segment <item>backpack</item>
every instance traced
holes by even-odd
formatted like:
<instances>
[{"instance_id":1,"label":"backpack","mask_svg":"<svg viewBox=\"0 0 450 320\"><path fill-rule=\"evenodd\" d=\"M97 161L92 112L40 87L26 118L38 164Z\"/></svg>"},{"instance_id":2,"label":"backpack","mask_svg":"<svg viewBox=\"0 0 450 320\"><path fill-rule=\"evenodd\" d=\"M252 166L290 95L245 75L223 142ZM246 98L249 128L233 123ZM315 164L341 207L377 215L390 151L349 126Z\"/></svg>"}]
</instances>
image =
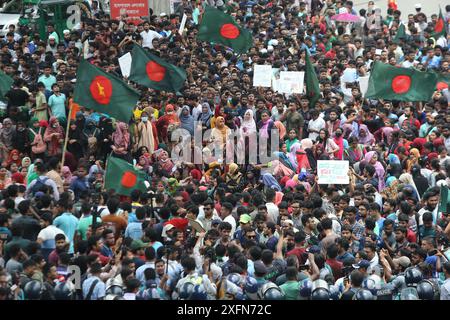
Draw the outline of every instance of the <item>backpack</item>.
<instances>
[{"instance_id":1,"label":"backpack","mask_svg":"<svg viewBox=\"0 0 450 320\"><path fill-rule=\"evenodd\" d=\"M44 177L42 180L41 177L38 177L35 183L31 189L31 192L33 196L34 196L36 192L42 191L43 188L48 186L44 183L49 179L48 177Z\"/></svg>"},{"instance_id":2,"label":"backpack","mask_svg":"<svg viewBox=\"0 0 450 320\"><path fill-rule=\"evenodd\" d=\"M32 143L32 152L35 154L40 154L45 152L47 148L47 146L45 142L44 143L43 138L40 130L39 129L38 133L35 133L31 130L35 135Z\"/></svg>"}]
</instances>

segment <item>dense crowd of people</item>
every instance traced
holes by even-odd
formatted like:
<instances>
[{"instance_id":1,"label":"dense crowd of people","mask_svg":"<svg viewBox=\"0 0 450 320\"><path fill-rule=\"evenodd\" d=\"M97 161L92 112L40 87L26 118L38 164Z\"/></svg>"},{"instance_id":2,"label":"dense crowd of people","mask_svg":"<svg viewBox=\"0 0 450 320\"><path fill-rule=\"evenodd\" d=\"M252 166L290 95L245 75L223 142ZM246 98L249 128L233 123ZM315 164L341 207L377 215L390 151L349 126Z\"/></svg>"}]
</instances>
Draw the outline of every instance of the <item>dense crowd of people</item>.
<instances>
[{"instance_id":1,"label":"dense crowd of people","mask_svg":"<svg viewBox=\"0 0 450 320\"><path fill-rule=\"evenodd\" d=\"M0 300L117 300L227 299L232 300L331 300L450 300L450 207L440 204L441 189L450 186L450 122L448 86L437 89L430 100L413 102L364 99L357 78L368 75L375 61L449 75L450 54L448 37L432 38L438 15L427 17L419 7L411 14L392 9L378 17L373 1L357 13L350 0L206 1L228 13L253 34L253 47L239 56L223 46L197 41L196 36L205 2L183 0L174 14L152 15L137 25L124 19L115 21L97 9L92 19L83 19L79 29L57 33L52 23L47 25L47 38L41 38L26 26L12 27L0 43L0 69L15 80L3 100L0 135ZM82 58L114 75L122 77L118 59L136 44L187 71L187 80L181 92L173 93L138 87L142 95L129 123L121 122L73 102L73 91L77 78L77 66ZM254 64L269 64L281 70L305 71L306 50L317 72L321 97L314 103L304 94L282 94L270 88L252 86ZM147 192L134 189L128 197L104 188L105 167L109 156L121 158L145 173L149 184ZM349 162L349 185L318 185L317 160L344 160ZM173 156L178 145L172 134L181 127L191 134L211 130L211 140L182 140L197 161ZM254 164L248 160L263 147L253 147L247 138L253 134L270 139L274 130L279 141L269 141L279 149L267 163L259 153ZM229 151L230 132L238 132L234 160L211 151L208 142L221 140L224 152ZM335 14L345 12L361 17L359 22L345 23L330 19ZM406 26L406 37L394 42L400 23ZM188 19L183 34L177 33L184 13ZM447 30L450 8L447 4L444 14Z\"/></svg>"}]
</instances>

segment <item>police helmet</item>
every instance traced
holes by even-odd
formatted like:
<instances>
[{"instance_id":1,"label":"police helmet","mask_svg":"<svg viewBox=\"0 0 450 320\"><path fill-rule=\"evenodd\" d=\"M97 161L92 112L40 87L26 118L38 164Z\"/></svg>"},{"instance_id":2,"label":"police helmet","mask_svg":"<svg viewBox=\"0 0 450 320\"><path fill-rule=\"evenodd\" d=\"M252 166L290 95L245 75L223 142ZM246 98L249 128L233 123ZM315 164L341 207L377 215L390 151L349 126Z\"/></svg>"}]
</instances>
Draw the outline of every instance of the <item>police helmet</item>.
<instances>
[{"instance_id":1,"label":"police helmet","mask_svg":"<svg viewBox=\"0 0 450 320\"><path fill-rule=\"evenodd\" d=\"M410 267L405 270L405 281L407 286L417 286L418 283L423 279L423 275L421 271L416 267Z\"/></svg>"},{"instance_id":2,"label":"police helmet","mask_svg":"<svg viewBox=\"0 0 450 320\"><path fill-rule=\"evenodd\" d=\"M40 300L43 289L41 282L36 280L32 280L27 283L24 288L24 295L26 300Z\"/></svg>"}]
</instances>

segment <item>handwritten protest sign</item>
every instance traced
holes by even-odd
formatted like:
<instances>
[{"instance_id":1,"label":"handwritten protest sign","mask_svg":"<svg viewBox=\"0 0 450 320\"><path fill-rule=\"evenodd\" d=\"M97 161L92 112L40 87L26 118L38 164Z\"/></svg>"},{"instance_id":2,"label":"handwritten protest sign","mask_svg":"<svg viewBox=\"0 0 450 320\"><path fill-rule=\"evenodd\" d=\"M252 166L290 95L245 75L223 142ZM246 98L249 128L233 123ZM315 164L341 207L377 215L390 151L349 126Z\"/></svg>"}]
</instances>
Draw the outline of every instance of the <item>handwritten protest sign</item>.
<instances>
[{"instance_id":1,"label":"handwritten protest sign","mask_svg":"<svg viewBox=\"0 0 450 320\"><path fill-rule=\"evenodd\" d=\"M278 91L282 93L284 93L291 94L296 93L300 94L303 93L304 78L304 72L292 71L283 71L281 72L280 73L280 79Z\"/></svg>"},{"instance_id":2,"label":"handwritten protest sign","mask_svg":"<svg viewBox=\"0 0 450 320\"><path fill-rule=\"evenodd\" d=\"M254 67L253 82L253 86L258 87L271 87L272 83L271 84L272 78L272 66L270 65L255 65Z\"/></svg>"},{"instance_id":3,"label":"handwritten protest sign","mask_svg":"<svg viewBox=\"0 0 450 320\"><path fill-rule=\"evenodd\" d=\"M348 174L349 168L349 161L324 160L317 160L317 171L319 180L318 181L319 184L349 184L349 178Z\"/></svg>"}]
</instances>

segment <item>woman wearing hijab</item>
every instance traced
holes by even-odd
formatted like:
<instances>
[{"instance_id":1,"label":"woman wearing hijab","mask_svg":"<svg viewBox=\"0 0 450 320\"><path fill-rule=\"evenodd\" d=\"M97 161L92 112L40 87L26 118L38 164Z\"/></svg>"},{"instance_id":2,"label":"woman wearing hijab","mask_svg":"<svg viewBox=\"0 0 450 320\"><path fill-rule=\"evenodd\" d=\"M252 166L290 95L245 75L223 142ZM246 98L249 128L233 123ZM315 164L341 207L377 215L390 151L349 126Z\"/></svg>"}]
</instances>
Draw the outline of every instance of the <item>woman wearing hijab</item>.
<instances>
[{"instance_id":1,"label":"woman wearing hijab","mask_svg":"<svg viewBox=\"0 0 450 320\"><path fill-rule=\"evenodd\" d=\"M190 114L190 110L189 106L185 105L182 108L179 118L180 120L180 127L188 131L192 138L194 135L194 119L192 115Z\"/></svg>"},{"instance_id":2,"label":"woman wearing hijab","mask_svg":"<svg viewBox=\"0 0 450 320\"><path fill-rule=\"evenodd\" d=\"M274 126L274 122L270 117L270 112L267 110L263 110L261 113L261 119L258 123L257 125L259 133L259 137L258 146L259 146L258 155L263 155L267 158L267 151L271 149L271 131ZM278 146L279 141L276 141L276 142Z\"/></svg>"},{"instance_id":3,"label":"woman wearing hijab","mask_svg":"<svg viewBox=\"0 0 450 320\"><path fill-rule=\"evenodd\" d=\"M173 130L180 122L180 121L174 110L174 106L170 104L168 104L165 108L165 113L163 116L159 117L156 126L160 135L162 142L166 143L167 145L169 142L169 135Z\"/></svg>"},{"instance_id":4,"label":"woman wearing hijab","mask_svg":"<svg viewBox=\"0 0 450 320\"><path fill-rule=\"evenodd\" d=\"M95 120L92 118L87 118L86 121L85 126L83 130L83 140L87 142L87 150L88 154L95 154L97 150L97 146L98 140L99 130L97 127Z\"/></svg>"},{"instance_id":5,"label":"woman wearing hijab","mask_svg":"<svg viewBox=\"0 0 450 320\"><path fill-rule=\"evenodd\" d=\"M151 154L156 150L159 143L158 138L157 130L155 125L149 116L149 108L142 112L140 120L137 124L135 133L136 149L143 147L146 147L148 152Z\"/></svg>"},{"instance_id":6,"label":"woman wearing hijab","mask_svg":"<svg viewBox=\"0 0 450 320\"><path fill-rule=\"evenodd\" d=\"M0 135L0 160L5 161L13 148L13 139L16 130L10 118L5 118L3 121L3 127L1 128Z\"/></svg>"},{"instance_id":7,"label":"woman wearing hijab","mask_svg":"<svg viewBox=\"0 0 450 320\"><path fill-rule=\"evenodd\" d=\"M283 143L281 146L281 151L275 151L274 154L277 158L278 157L280 164L293 171L295 171L296 170L289 157L290 153L287 152L287 148L286 143Z\"/></svg>"},{"instance_id":8,"label":"woman wearing hijab","mask_svg":"<svg viewBox=\"0 0 450 320\"><path fill-rule=\"evenodd\" d=\"M339 148L339 150L334 153L334 158L337 160L343 160L343 157L346 143L348 145L347 141L344 140L343 135L343 129L341 128L337 128L335 132L333 140Z\"/></svg>"},{"instance_id":9,"label":"woman wearing hijab","mask_svg":"<svg viewBox=\"0 0 450 320\"><path fill-rule=\"evenodd\" d=\"M82 128L78 127L77 122L73 120L70 120L69 135L68 134L67 150L73 154L76 158L78 161L81 157L85 156L84 155L82 144L82 136L83 138Z\"/></svg>"},{"instance_id":10,"label":"woman wearing hijab","mask_svg":"<svg viewBox=\"0 0 450 320\"><path fill-rule=\"evenodd\" d=\"M414 165L412 168L411 173L412 177L417 190L420 197L422 199L423 195L430 186L428 182L428 179L421 174L421 167L418 165Z\"/></svg>"},{"instance_id":11,"label":"woman wearing hijab","mask_svg":"<svg viewBox=\"0 0 450 320\"><path fill-rule=\"evenodd\" d=\"M286 136L286 128L283 123L279 121L275 121L274 124L274 126L278 129L279 133L279 138L282 142L283 141L285 136Z\"/></svg>"},{"instance_id":12,"label":"woman wearing hijab","mask_svg":"<svg viewBox=\"0 0 450 320\"><path fill-rule=\"evenodd\" d=\"M15 150L12 150L8 156L8 158L6 162L6 167L8 167L12 164L14 163L15 164L18 166L22 165L21 164L20 154L18 150L14 149Z\"/></svg>"},{"instance_id":13,"label":"woman wearing hijab","mask_svg":"<svg viewBox=\"0 0 450 320\"><path fill-rule=\"evenodd\" d=\"M409 157L407 161L406 162L406 170L407 172L411 172L412 167L417 164L419 163L420 155L419 149L413 148L409 150Z\"/></svg>"},{"instance_id":14,"label":"woman wearing hijab","mask_svg":"<svg viewBox=\"0 0 450 320\"><path fill-rule=\"evenodd\" d=\"M158 157L158 161L157 165L159 170L161 171L162 175L167 177L171 175L174 165L167 152L168 151L163 150L159 153Z\"/></svg>"},{"instance_id":15,"label":"woman wearing hijab","mask_svg":"<svg viewBox=\"0 0 450 320\"><path fill-rule=\"evenodd\" d=\"M11 179L10 174L6 168L4 167L0 167L0 190L2 190L6 189L6 187L10 185L12 180Z\"/></svg>"},{"instance_id":16,"label":"woman wearing hijab","mask_svg":"<svg viewBox=\"0 0 450 320\"><path fill-rule=\"evenodd\" d=\"M49 125L46 129L44 135L44 141L47 142L47 146L48 156L53 156L60 155L62 151L62 145L64 141L64 130L60 125L58 119L55 117L50 117Z\"/></svg>"},{"instance_id":17,"label":"woman wearing hijab","mask_svg":"<svg viewBox=\"0 0 450 320\"><path fill-rule=\"evenodd\" d=\"M222 153L225 152L227 146L231 146L231 142L227 144L227 139L231 132L231 131L228 126L225 125L225 120L223 117L219 116L220 117L217 117L215 122L215 126L211 131L211 138L215 146L215 150L214 151L216 152L215 157L218 159L225 159L224 155L222 154L217 154L217 151L218 153L220 149Z\"/></svg>"},{"instance_id":18,"label":"woman wearing hijab","mask_svg":"<svg viewBox=\"0 0 450 320\"><path fill-rule=\"evenodd\" d=\"M26 124L22 121L18 121L16 127L16 131L13 137L13 143L14 149L16 149L22 154L30 154L30 140L29 133L26 127Z\"/></svg>"},{"instance_id":19,"label":"woman wearing hijab","mask_svg":"<svg viewBox=\"0 0 450 320\"><path fill-rule=\"evenodd\" d=\"M363 145L367 146L371 146L375 141L375 139L372 133L371 134L368 128L365 124L360 124L358 132L358 142Z\"/></svg>"},{"instance_id":20,"label":"woman wearing hijab","mask_svg":"<svg viewBox=\"0 0 450 320\"><path fill-rule=\"evenodd\" d=\"M270 173L266 173L261 176L262 181L264 184L265 188L270 189L281 192L282 191L281 187L275 178Z\"/></svg>"},{"instance_id":21,"label":"woman wearing hijab","mask_svg":"<svg viewBox=\"0 0 450 320\"><path fill-rule=\"evenodd\" d=\"M239 129L238 153L238 159L242 160L241 157L245 157L245 162L248 163L250 143L257 143L256 138L257 140L257 131L256 124L253 117L253 111L249 109L245 112L243 120Z\"/></svg>"},{"instance_id":22,"label":"woman wearing hijab","mask_svg":"<svg viewBox=\"0 0 450 320\"><path fill-rule=\"evenodd\" d=\"M421 198L417 188L414 182L412 175L409 173L403 173L398 179L400 183L404 184L404 187L409 186L413 188L414 194L420 202Z\"/></svg>"},{"instance_id":23,"label":"woman wearing hijab","mask_svg":"<svg viewBox=\"0 0 450 320\"><path fill-rule=\"evenodd\" d=\"M372 165L375 169L376 173L376 175L375 175L378 180L378 191L380 191L384 189L385 183L384 179L385 171L384 167L382 165L378 160L378 155L376 151L371 151L367 153L366 154L364 158L364 163Z\"/></svg>"},{"instance_id":24,"label":"woman wearing hijab","mask_svg":"<svg viewBox=\"0 0 450 320\"><path fill-rule=\"evenodd\" d=\"M111 147L113 143L112 140L112 136L114 132L113 126L111 118L101 117L99 123L98 146L97 151L98 151L97 155L97 159L105 161L106 157L111 153L112 149Z\"/></svg>"},{"instance_id":25,"label":"woman wearing hijab","mask_svg":"<svg viewBox=\"0 0 450 320\"><path fill-rule=\"evenodd\" d=\"M314 150L313 152L314 145L312 140L308 138L304 138L306 139L301 140L301 147L303 151L305 151L307 159L308 159L308 163L312 171L315 171L317 166L317 164L316 160L314 156Z\"/></svg>"},{"instance_id":26,"label":"woman wearing hijab","mask_svg":"<svg viewBox=\"0 0 450 320\"><path fill-rule=\"evenodd\" d=\"M239 166L235 163L230 163L228 170L228 172L225 177L225 181L229 188L230 186L232 190L233 188L238 186L242 178L242 174L243 173L239 172Z\"/></svg>"},{"instance_id":27,"label":"woman wearing hijab","mask_svg":"<svg viewBox=\"0 0 450 320\"><path fill-rule=\"evenodd\" d=\"M116 130L112 136L113 143L112 148L112 155L115 157L120 158L126 161L130 162L128 150L130 146L130 135L128 131L128 125L123 122L116 122Z\"/></svg>"},{"instance_id":28,"label":"woman wearing hijab","mask_svg":"<svg viewBox=\"0 0 450 320\"><path fill-rule=\"evenodd\" d=\"M198 116L197 121L202 123L201 124L202 128L202 132L204 132L206 130L211 128L211 122L213 114L213 113L211 110L210 106L207 102L203 102L205 103L202 103L202 111Z\"/></svg>"},{"instance_id":29,"label":"woman wearing hijab","mask_svg":"<svg viewBox=\"0 0 450 320\"><path fill-rule=\"evenodd\" d=\"M61 170L62 178L65 184L66 182L70 184L71 184L75 177L73 177L72 173L69 167L67 166L63 166Z\"/></svg>"}]
</instances>

